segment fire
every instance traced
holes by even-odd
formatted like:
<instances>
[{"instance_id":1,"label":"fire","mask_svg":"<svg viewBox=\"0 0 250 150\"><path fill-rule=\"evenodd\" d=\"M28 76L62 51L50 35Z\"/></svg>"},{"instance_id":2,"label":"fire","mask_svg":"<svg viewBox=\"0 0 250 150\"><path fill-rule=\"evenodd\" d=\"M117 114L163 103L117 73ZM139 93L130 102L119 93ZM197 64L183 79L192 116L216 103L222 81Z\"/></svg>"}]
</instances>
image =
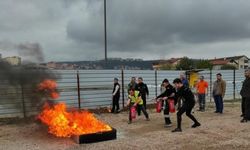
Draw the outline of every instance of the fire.
<instances>
[{"instance_id":1,"label":"fire","mask_svg":"<svg viewBox=\"0 0 250 150\"><path fill-rule=\"evenodd\" d=\"M59 98L59 95L57 91L57 83L53 80L45 79L47 80L45 80L38 85L37 90L40 91L44 92L46 94L53 99L55 99Z\"/></svg>"},{"instance_id":2,"label":"fire","mask_svg":"<svg viewBox=\"0 0 250 150\"><path fill-rule=\"evenodd\" d=\"M61 137L69 137L73 135L78 135L94 133L107 131L111 131L112 129L111 127L106 124L95 118L93 114L87 111L67 111L67 106L63 103L51 104L45 103L42 112L38 115L38 119L43 123L47 125L50 133L56 136ZM46 89L52 91L54 91L50 93L51 98L55 97L59 97L59 95L55 90L57 86L55 81L51 80L46 80L39 84L38 89L42 90Z\"/></svg>"},{"instance_id":3,"label":"fire","mask_svg":"<svg viewBox=\"0 0 250 150\"><path fill-rule=\"evenodd\" d=\"M42 112L39 114L38 119L40 119L44 124L48 125L49 129L49 133L53 134L59 137L69 137L72 135L79 135L93 133L99 132L108 131L112 130L110 126L107 125L95 118L93 114L86 111L76 112L78 111L68 112L66 110L66 106L64 103L60 103L50 106L50 105L46 103Z\"/></svg>"}]
</instances>

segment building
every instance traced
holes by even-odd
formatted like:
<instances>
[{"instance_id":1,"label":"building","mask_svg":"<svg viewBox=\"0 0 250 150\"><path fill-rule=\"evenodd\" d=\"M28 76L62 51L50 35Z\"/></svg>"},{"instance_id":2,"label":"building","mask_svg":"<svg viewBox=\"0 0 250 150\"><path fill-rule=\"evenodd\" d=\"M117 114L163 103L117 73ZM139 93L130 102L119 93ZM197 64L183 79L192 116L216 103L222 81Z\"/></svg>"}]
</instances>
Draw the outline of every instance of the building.
<instances>
[{"instance_id":1,"label":"building","mask_svg":"<svg viewBox=\"0 0 250 150\"><path fill-rule=\"evenodd\" d=\"M164 68L164 66L169 66L171 68L175 68L178 63L179 63L182 58L170 58L172 59L164 60L159 60L154 62L153 65L153 69L158 70L162 70L160 69Z\"/></svg>"},{"instance_id":2,"label":"building","mask_svg":"<svg viewBox=\"0 0 250 150\"><path fill-rule=\"evenodd\" d=\"M213 65L213 69L217 70L221 69L222 66L227 65L231 65L236 67L236 69L245 69L249 67L249 62L250 62L248 57L244 55L240 55L242 56L227 57L221 58L217 58L209 60L212 65Z\"/></svg>"},{"instance_id":3,"label":"building","mask_svg":"<svg viewBox=\"0 0 250 150\"><path fill-rule=\"evenodd\" d=\"M13 56L9 57L3 58L3 61L7 62L11 65L18 66L16 65L21 65L21 58L17 56Z\"/></svg>"}]
</instances>

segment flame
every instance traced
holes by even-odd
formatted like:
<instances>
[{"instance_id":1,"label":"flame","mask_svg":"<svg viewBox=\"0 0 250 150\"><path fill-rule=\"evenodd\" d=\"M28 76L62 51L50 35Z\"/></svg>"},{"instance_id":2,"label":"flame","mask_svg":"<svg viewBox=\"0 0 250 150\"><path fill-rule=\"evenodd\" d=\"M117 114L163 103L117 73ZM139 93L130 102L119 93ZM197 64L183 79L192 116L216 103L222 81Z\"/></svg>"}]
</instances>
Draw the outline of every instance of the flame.
<instances>
[{"instance_id":1,"label":"flame","mask_svg":"<svg viewBox=\"0 0 250 150\"><path fill-rule=\"evenodd\" d=\"M111 127L95 118L93 114L87 111L67 111L67 108L65 103L61 103L53 104L45 103L42 112L36 117L43 123L47 125L50 133L56 136L61 137L69 137L73 135L78 135L94 133L108 131L112 130L112 128ZM38 85L38 90L48 92L50 97L54 99L58 98L59 94L56 90L57 86L56 82L52 80L45 80Z\"/></svg>"},{"instance_id":2,"label":"flame","mask_svg":"<svg viewBox=\"0 0 250 150\"><path fill-rule=\"evenodd\" d=\"M59 98L59 93L57 91L57 85L56 81L48 79L47 79L43 81L38 85L37 90L40 91L41 91L48 95L50 98L55 99Z\"/></svg>"},{"instance_id":3,"label":"flame","mask_svg":"<svg viewBox=\"0 0 250 150\"><path fill-rule=\"evenodd\" d=\"M78 111L68 112L66 110L66 106L64 103L60 103L50 106L49 104L45 103L43 111L38 115L38 119L40 119L44 124L48 125L49 129L49 133L53 134L59 137L69 137L73 135L79 135L93 133L99 132L108 131L112 130L112 128L104 123L96 119L92 113L86 111L76 112Z\"/></svg>"}]
</instances>

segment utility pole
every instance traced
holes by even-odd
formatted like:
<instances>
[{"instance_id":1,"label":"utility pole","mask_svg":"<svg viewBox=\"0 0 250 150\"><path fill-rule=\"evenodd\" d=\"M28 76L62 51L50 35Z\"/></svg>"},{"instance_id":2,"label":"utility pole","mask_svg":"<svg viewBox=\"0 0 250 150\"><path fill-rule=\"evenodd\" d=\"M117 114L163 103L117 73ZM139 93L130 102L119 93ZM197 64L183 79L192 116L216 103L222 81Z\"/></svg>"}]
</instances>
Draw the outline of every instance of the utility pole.
<instances>
[{"instance_id":1,"label":"utility pole","mask_svg":"<svg viewBox=\"0 0 250 150\"><path fill-rule=\"evenodd\" d=\"M106 0L104 0L104 38L105 52L105 62L107 65L107 34L106 21Z\"/></svg>"}]
</instances>

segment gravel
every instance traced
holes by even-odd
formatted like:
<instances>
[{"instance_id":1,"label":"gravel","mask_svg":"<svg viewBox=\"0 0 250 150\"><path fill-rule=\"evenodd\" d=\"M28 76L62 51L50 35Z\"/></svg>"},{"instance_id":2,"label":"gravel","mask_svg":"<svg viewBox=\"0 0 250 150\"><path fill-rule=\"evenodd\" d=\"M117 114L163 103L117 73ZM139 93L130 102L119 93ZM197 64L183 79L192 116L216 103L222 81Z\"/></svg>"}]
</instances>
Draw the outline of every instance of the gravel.
<instances>
[{"instance_id":1,"label":"gravel","mask_svg":"<svg viewBox=\"0 0 250 150\"><path fill-rule=\"evenodd\" d=\"M84 150L88 149L103 150L113 150L111 149L120 150L130 150L153 149L151 150L160 149L176 150L179 149L193 150L212 149L210 150L225 149L229 150L234 149L241 150L246 149L250 149L250 128L249 123L240 123L240 103L225 103L225 110L223 114L217 114L213 113L214 109L213 102L209 107L206 112L200 112L194 111L194 114L201 123L200 127L194 129L190 127L193 123L183 114L183 126L182 128L183 132L179 133L174 133L170 132L176 127L176 113L170 115L173 123L173 126L169 128L164 128L163 113L156 113L154 109L149 109L150 121L146 121L143 115L136 118L136 120L131 124L127 124L128 118L128 112L124 112L117 114L110 114L104 113L100 114L96 114L97 117L117 129L117 139L109 141L87 144L77 144L70 138L58 138L48 134L46 127L35 121L17 121L10 123L4 123L0 124L0 150L78 150Z\"/></svg>"}]
</instances>

